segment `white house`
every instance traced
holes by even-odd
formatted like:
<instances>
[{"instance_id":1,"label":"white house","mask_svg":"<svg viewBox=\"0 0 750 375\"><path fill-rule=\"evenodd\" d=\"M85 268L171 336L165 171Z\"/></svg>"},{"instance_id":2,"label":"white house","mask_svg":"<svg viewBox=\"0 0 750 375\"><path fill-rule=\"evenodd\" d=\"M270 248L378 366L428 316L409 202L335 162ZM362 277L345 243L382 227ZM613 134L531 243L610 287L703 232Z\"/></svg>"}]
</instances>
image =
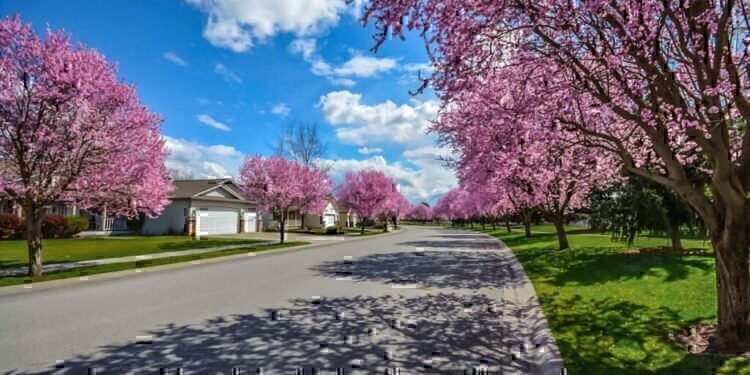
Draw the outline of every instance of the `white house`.
<instances>
[{"instance_id":1,"label":"white house","mask_svg":"<svg viewBox=\"0 0 750 375\"><path fill-rule=\"evenodd\" d=\"M329 200L322 215L312 215L308 214L304 215L304 226L311 229L334 227L338 225L337 224L339 219L339 214L332 200Z\"/></svg>"},{"instance_id":2,"label":"white house","mask_svg":"<svg viewBox=\"0 0 750 375\"><path fill-rule=\"evenodd\" d=\"M240 196L237 183L228 177L223 179L212 179L173 181L175 189L170 196L170 203L159 217L145 219L141 232L146 235L161 234L186 234L209 235L254 232L258 230L257 203L246 200Z\"/></svg>"}]
</instances>

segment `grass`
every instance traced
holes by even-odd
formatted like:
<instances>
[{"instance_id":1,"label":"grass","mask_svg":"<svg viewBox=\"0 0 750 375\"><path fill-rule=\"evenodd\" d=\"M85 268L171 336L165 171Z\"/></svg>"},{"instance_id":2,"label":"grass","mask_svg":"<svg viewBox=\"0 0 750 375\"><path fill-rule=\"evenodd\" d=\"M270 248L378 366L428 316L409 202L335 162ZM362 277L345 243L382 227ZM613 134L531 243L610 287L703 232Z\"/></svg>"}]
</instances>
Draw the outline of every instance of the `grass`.
<instances>
[{"instance_id":1,"label":"grass","mask_svg":"<svg viewBox=\"0 0 750 375\"><path fill-rule=\"evenodd\" d=\"M87 276L104 273L165 265L169 264L187 262L239 254L260 252L265 251L310 244L306 242L289 242L282 244L273 244L265 245L249 248L241 248L197 254L146 260L86 267L57 271L48 272L41 276L32 278L21 276L14 276L0 277L0 287L32 283L78 277Z\"/></svg>"},{"instance_id":2,"label":"grass","mask_svg":"<svg viewBox=\"0 0 750 375\"><path fill-rule=\"evenodd\" d=\"M716 296L713 255L638 254L626 253L626 244L611 241L610 237L572 228L568 232L571 249L564 251L557 250L557 239L551 226L534 226L532 238L524 238L521 228L509 233L502 229L484 231L504 241L518 257L532 281L570 374L750 374L750 360L735 358L729 359L691 354L669 341L668 334L677 332L698 323L711 323L715 321ZM633 247L642 248L668 245L667 239L641 237ZM683 240L684 246L690 248L706 248L705 244L698 240Z\"/></svg>"},{"instance_id":3,"label":"grass","mask_svg":"<svg viewBox=\"0 0 750 375\"><path fill-rule=\"evenodd\" d=\"M248 239L218 238L209 238L198 240L185 236L135 236L129 237L76 238L70 239L51 239L43 240L43 264L61 263L97 259L101 259L150 254L166 252L207 248L230 245L260 243L266 240ZM26 267L28 263L28 254L25 240L14 240L12 241L0 241L0 269Z\"/></svg>"}]
</instances>

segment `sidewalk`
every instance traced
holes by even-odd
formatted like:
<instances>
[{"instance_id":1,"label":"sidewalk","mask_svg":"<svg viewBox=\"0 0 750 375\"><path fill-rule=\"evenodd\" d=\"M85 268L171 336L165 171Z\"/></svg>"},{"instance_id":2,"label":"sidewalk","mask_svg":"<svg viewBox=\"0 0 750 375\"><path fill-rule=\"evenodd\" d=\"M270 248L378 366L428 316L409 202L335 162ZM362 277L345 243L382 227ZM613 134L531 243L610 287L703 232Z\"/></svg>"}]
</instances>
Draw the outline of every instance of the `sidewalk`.
<instances>
[{"instance_id":1,"label":"sidewalk","mask_svg":"<svg viewBox=\"0 0 750 375\"><path fill-rule=\"evenodd\" d=\"M45 264L44 269L45 272L64 270L76 268L109 264L133 262L145 260L167 258L181 256L207 253L212 252L231 250L241 248L251 248L270 245L278 243L278 241L263 242L248 244L229 245L218 247L188 250L176 251L133 256L111 258L90 260L73 262ZM27 267L20 267L0 270L0 277L11 276L21 276L27 273Z\"/></svg>"}]
</instances>

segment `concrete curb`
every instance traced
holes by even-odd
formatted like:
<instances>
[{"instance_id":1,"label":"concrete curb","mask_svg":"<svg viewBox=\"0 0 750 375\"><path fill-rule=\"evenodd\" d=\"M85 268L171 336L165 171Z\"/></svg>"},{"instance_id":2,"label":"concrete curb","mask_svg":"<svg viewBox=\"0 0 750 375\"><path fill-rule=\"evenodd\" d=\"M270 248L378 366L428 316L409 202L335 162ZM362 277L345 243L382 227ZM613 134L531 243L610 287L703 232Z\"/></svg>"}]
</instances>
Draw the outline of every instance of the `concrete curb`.
<instances>
[{"instance_id":1,"label":"concrete curb","mask_svg":"<svg viewBox=\"0 0 750 375\"><path fill-rule=\"evenodd\" d=\"M402 228L396 231L361 237L356 236L335 242L315 243L270 250L222 256L194 261L189 261L150 267L103 273L87 276L73 277L57 280L42 281L37 283L0 287L0 297L36 292L72 286L87 285L93 282L118 279L131 276L135 276L164 271L197 266L207 265L218 262L235 260L261 256L267 256L322 247L329 245L336 245L352 241L363 241L403 233L408 230Z\"/></svg>"}]
</instances>

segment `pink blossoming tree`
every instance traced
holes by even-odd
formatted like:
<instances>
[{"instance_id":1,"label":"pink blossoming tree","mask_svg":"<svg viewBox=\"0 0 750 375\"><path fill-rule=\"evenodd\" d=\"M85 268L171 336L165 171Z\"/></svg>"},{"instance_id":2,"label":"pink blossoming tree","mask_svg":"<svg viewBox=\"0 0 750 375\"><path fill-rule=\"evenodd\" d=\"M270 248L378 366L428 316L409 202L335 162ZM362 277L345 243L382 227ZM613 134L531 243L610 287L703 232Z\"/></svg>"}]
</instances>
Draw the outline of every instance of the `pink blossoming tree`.
<instances>
[{"instance_id":1,"label":"pink blossoming tree","mask_svg":"<svg viewBox=\"0 0 750 375\"><path fill-rule=\"evenodd\" d=\"M420 203L413 206L408 212L407 216L412 220L420 221L424 223L432 219L432 211L430 207L425 204Z\"/></svg>"},{"instance_id":2,"label":"pink blossoming tree","mask_svg":"<svg viewBox=\"0 0 750 375\"><path fill-rule=\"evenodd\" d=\"M348 172L345 176L344 182L338 189L337 194L337 198L347 204L356 212L360 219L361 227L361 233L364 234L367 221L374 218L383 212L385 206L394 193L397 193L397 186L396 181L379 171L365 170L355 172Z\"/></svg>"},{"instance_id":3,"label":"pink blossoming tree","mask_svg":"<svg viewBox=\"0 0 750 375\"><path fill-rule=\"evenodd\" d=\"M400 219L410 210L411 206L407 199L397 190L393 190L382 207L380 216L385 223L384 231L388 230L389 219L393 224L394 228L398 228Z\"/></svg>"},{"instance_id":4,"label":"pink blossoming tree","mask_svg":"<svg viewBox=\"0 0 750 375\"><path fill-rule=\"evenodd\" d=\"M167 154L160 133L161 119L140 103L134 87L118 82L115 69L99 52L71 43L63 31L49 32L42 41L29 25L23 24L17 15L0 21L0 166L0 196L21 205L26 222L29 263L28 276L40 276L42 272L42 240L41 227L47 206L64 201L84 209L97 210L106 209L107 213L129 217L144 214L150 216L159 214L168 202L167 195L172 188L163 162Z\"/></svg>"},{"instance_id":5,"label":"pink blossoming tree","mask_svg":"<svg viewBox=\"0 0 750 375\"><path fill-rule=\"evenodd\" d=\"M379 43L386 40L390 32L400 36L406 28L422 31L437 71L430 81L446 101L470 85L489 85L485 78L499 71L516 71L491 88L500 91L537 76L538 103L565 104L556 121L588 147L600 148L618 158L622 172L640 176L673 190L696 209L708 228L715 253L718 304L717 347L726 354L750 351L750 128L750 67L747 32L749 3L745 1L663 1L659 0L585 1L564 1L372 0L365 16L380 28ZM706 187L691 181L690 171L697 163L710 182Z\"/></svg>"},{"instance_id":6,"label":"pink blossoming tree","mask_svg":"<svg viewBox=\"0 0 750 375\"><path fill-rule=\"evenodd\" d=\"M316 167L303 165L297 162L288 160L281 157L272 157L265 159L259 156L246 158L240 170L240 189L243 196L250 200L256 201L263 211L270 213L277 217L280 225L280 243L284 243L284 234L286 221L290 212L297 211L301 214L322 214L327 204L332 185L326 174Z\"/></svg>"}]
</instances>

